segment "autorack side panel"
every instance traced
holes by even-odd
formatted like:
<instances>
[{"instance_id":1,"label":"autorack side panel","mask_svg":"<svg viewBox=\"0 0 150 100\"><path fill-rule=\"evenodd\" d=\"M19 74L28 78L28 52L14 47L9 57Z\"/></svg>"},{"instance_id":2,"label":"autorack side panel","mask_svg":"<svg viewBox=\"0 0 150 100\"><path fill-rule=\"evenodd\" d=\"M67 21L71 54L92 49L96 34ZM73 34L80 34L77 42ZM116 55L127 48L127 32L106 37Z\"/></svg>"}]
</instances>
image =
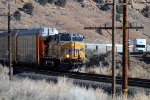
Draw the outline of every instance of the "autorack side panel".
<instances>
[{"instance_id":1,"label":"autorack side panel","mask_svg":"<svg viewBox=\"0 0 150 100\"><path fill-rule=\"evenodd\" d=\"M36 64L37 62L37 43L35 42L37 42L36 38L37 38L36 34L30 34L32 35L28 34L30 35L18 35L17 38L17 62L30 63L28 64L32 63Z\"/></svg>"},{"instance_id":2,"label":"autorack side panel","mask_svg":"<svg viewBox=\"0 0 150 100\"><path fill-rule=\"evenodd\" d=\"M12 55L12 61L15 62L16 62L16 36L12 36L11 39L11 45L12 51L11 49Z\"/></svg>"},{"instance_id":3,"label":"autorack side panel","mask_svg":"<svg viewBox=\"0 0 150 100\"><path fill-rule=\"evenodd\" d=\"M8 61L8 53L9 55L8 48L8 34L6 33L1 33L0 36L0 60L3 60ZM11 38L11 49L12 61L14 62L16 58L16 39L15 35L12 35Z\"/></svg>"},{"instance_id":4,"label":"autorack side panel","mask_svg":"<svg viewBox=\"0 0 150 100\"><path fill-rule=\"evenodd\" d=\"M0 60L7 60L8 56L7 58L8 51L7 53L8 49L8 36L6 35L0 35Z\"/></svg>"}]
</instances>

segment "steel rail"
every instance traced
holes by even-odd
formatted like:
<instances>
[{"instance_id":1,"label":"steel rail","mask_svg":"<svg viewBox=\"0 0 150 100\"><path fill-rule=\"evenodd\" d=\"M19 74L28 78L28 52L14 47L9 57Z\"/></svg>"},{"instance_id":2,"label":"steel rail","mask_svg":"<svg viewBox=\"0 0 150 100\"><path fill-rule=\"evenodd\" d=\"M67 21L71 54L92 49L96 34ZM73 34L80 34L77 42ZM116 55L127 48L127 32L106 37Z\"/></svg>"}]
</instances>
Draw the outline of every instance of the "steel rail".
<instances>
[{"instance_id":1,"label":"steel rail","mask_svg":"<svg viewBox=\"0 0 150 100\"><path fill-rule=\"evenodd\" d=\"M83 80L97 82L111 83L112 81L112 76L104 75L92 74L82 73L76 72L60 71L51 71L44 69L31 68L27 67L21 68L23 67L13 67L14 69L14 73L16 70L18 74L19 72L23 73L21 72L32 73L39 74L48 75L61 77L65 77L70 78ZM146 88L150 88L150 80L148 79L133 78L129 78L128 82L129 86L139 87ZM116 77L116 83L118 84L122 84L122 77Z\"/></svg>"},{"instance_id":2,"label":"steel rail","mask_svg":"<svg viewBox=\"0 0 150 100\"><path fill-rule=\"evenodd\" d=\"M130 52L130 55L145 55L146 54L150 55L150 52ZM124 53L121 52L117 53L122 55Z\"/></svg>"}]
</instances>

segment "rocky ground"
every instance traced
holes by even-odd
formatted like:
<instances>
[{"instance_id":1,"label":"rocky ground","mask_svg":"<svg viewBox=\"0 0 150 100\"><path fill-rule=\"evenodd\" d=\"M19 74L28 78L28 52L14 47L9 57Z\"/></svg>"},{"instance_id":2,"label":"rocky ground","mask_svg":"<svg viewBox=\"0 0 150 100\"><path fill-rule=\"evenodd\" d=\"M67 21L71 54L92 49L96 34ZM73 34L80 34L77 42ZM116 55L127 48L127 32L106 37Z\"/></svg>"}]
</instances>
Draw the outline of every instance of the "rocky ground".
<instances>
[{"instance_id":1,"label":"rocky ground","mask_svg":"<svg viewBox=\"0 0 150 100\"><path fill-rule=\"evenodd\" d=\"M25 28L46 27L54 27L58 28L60 32L62 31L79 32L83 34L86 38L85 42L100 43L111 43L111 31L109 30L101 30L100 34L98 34L96 30L85 30L84 27L87 26L103 26L106 24L107 26L111 26L111 8L113 8L109 5L105 5L104 2L109 0L67 0L65 7L56 6L55 4L50 4L48 3L44 6L41 5L33 0L11 0L11 13L13 14L19 8L23 8L24 3L30 2L32 3L34 7L32 15L26 14L25 12L20 10L21 14L21 19L19 20L12 18L11 23L11 28ZM132 5L133 6L129 6L129 21L130 23L134 23L133 26L139 25L143 25L145 29L141 30L130 30L130 39L133 40L133 39L138 37L145 38L149 41L147 42L150 43L149 36L149 30L150 26L149 13L149 0L133 0ZM0 29L7 29L7 18L4 17L0 17L0 23L3 23L1 24ZM1 0L1 2L0 7L5 9L0 9L1 13L0 14L7 13L7 2L3 2L6 0ZM117 30L117 34L116 37L117 43L121 43L122 41L122 30ZM121 10L117 12L120 13L118 18L117 19L117 26L121 26L122 24L122 17ZM119 7L116 9L123 9ZM147 10L142 10L145 9Z\"/></svg>"}]
</instances>

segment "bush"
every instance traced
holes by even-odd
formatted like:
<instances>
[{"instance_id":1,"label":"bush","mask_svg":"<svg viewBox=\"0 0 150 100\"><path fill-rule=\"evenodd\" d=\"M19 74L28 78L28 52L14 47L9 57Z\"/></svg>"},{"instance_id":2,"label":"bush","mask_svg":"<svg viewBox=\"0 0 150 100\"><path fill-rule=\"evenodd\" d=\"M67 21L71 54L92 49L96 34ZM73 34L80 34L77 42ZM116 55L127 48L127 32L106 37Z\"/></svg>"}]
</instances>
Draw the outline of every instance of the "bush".
<instances>
[{"instance_id":1,"label":"bush","mask_svg":"<svg viewBox=\"0 0 150 100\"><path fill-rule=\"evenodd\" d=\"M85 0L74 0L77 2L83 2Z\"/></svg>"},{"instance_id":2,"label":"bush","mask_svg":"<svg viewBox=\"0 0 150 100\"><path fill-rule=\"evenodd\" d=\"M48 3L48 0L38 0L38 3L44 6Z\"/></svg>"},{"instance_id":3,"label":"bush","mask_svg":"<svg viewBox=\"0 0 150 100\"><path fill-rule=\"evenodd\" d=\"M49 2L51 4L55 2L52 0L48 0L48 4Z\"/></svg>"},{"instance_id":4,"label":"bush","mask_svg":"<svg viewBox=\"0 0 150 100\"><path fill-rule=\"evenodd\" d=\"M99 3L104 3L104 0L94 0L94 2Z\"/></svg>"},{"instance_id":5,"label":"bush","mask_svg":"<svg viewBox=\"0 0 150 100\"><path fill-rule=\"evenodd\" d=\"M107 11L110 10L109 5L107 4L103 4L105 5L102 5L100 9L103 11Z\"/></svg>"},{"instance_id":6,"label":"bush","mask_svg":"<svg viewBox=\"0 0 150 100\"><path fill-rule=\"evenodd\" d=\"M34 7L32 4L33 3L25 3L27 4L23 5L23 9L24 9L26 13L32 15Z\"/></svg>"},{"instance_id":7,"label":"bush","mask_svg":"<svg viewBox=\"0 0 150 100\"><path fill-rule=\"evenodd\" d=\"M121 15L120 14L116 14L116 21L121 21Z\"/></svg>"},{"instance_id":8,"label":"bush","mask_svg":"<svg viewBox=\"0 0 150 100\"><path fill-rule=\"evenodd\" d=\"M141 12L145 17L150 18L150 6L146 6Z\"/></svg>"},{"instance_id":9,"label":"bush","mask_svg":"<svg viewBox=\"0 0 150 100\"><path fill-rule=\"evenodd\" d=\"M123 14L123 6L122 5L118 6L117 4L116 9L117 13L119 14Z\"/></svg>"},{"instance_id":10,"label":"bush","mask_svg":"<svg viewBox=\"0 0 150 100\"><path fill-rule=\"evenodd\" d=\"M15 19L20 20L21 16L21 14L19 10L15 11L13 15Z\"/></svg>"},{"instance_id":11,"label":"bush","mask_svg":"<svg viewBox=\"0 0 150 100\"><path fill-rule=\"evenodd\" d=\"M65 7L67 1L65 0L59 0L55 2L55 5L62 6L60 7Z\"/></svg>"}]
</instances>

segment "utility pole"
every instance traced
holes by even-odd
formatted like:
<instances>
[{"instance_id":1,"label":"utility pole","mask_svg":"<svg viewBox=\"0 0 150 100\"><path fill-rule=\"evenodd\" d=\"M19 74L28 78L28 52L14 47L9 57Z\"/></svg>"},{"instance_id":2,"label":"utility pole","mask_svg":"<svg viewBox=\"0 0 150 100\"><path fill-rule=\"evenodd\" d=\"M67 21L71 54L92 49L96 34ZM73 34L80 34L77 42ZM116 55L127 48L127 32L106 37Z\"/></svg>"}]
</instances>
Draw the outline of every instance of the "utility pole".
<instances>
[{"instance_id":1,"label":"utility pole","mask_svg":"<svg viewBox=\"0 0 150 100\"><path fill-rule=\"evenodd\" d=\"M123 71L122 76L123 77L122 84L122 92L124 96L127 96L128 94L128 70L129 62L128 61L129 57L128 52L129 54L128 49L128 40L129 38L128 29L125 28L128 27L128 0L124 0L123 4L124 2L123 9L123 60L122 58L123 64L123 69L122 73Z\"/></svg>"},{"instance_id":2,"label":"utility pole","mask_svg":"<svg viewBox=\"0 0 150 100\"><path fill-rule=\"evenodd\" d=\"M12 15L10 13L10 0L8 0L8 13L6 14L0 14L0 16L7 16L8 20L8 30L7 28L8 32L7 34L8 38L8 49L6 53L7 53L8 59L9 73L9 79L12 80L12 73L13 73L12 69L13 71L12 66L12 58L11 45L11 37L10 24L11 17ZM0 30L3 31L7 31L5 30ZM3 7L2 9L4 9Z\"/></svg>"},{"instance_id":3,"label":"utility pole","mask_svg":"<svg viewBox=\"0 0 150 100\"><path fill-rule=\"evenodd\" d=\"M7 14L8 18L8 51L9 51L8 55L9 59L8 58L9 68L9 79L12 80L12 59L11 46L11 38L10 25L11 16L10 13L10 1L8 1L8 16Z\"/></svg>"},{"instance_id":4,"label":"utility pole","mask_svg":"<svg viewBox=\"0 0 150 100\"><path fill-rule=\"evenodd\" d=\"M129 55L128 50L128 29L141 29L145 28L143 26L129 27L128 26L128 4L131 4L127 2L129 1L128 0L124 0L123 5L124 8L123 13L123 27L116 27L115 23L116 19L116 0L113 0L113 12L112 23L112 27L106 27L106 25L103 27L99 26L101 27L84 27L84 29L99 29L99 30L103 29L107 30L108 29L110 30L111 28L112 32L112 95L113 99L115 99L114 96L115 98L116 86L116 78L115 74L116 68L116 53L115 38L115 30L118 29L123 29L123 60L122 58L123 64L123 73L122 71L123 75L122 87L122 91L123 95L127 96L128 92L128 87L127 89L128 83L128 72L129 58L128 53ZM121 1L123 0L119 0L119 3L123 2Z\"/></svg>"},{"instance_id":5,"label":"utility pole","mask_svg":"<svg viewBox=\"0 0 150 100\"><path fill-rule=\"evenodd\" d=\"M115 100L116 90L116 47L115 38L116 32L115 34L116 26L116 0L113 0L113 4L112 15L112 96L113 100Z\"/></svg>"}]
</instances>

